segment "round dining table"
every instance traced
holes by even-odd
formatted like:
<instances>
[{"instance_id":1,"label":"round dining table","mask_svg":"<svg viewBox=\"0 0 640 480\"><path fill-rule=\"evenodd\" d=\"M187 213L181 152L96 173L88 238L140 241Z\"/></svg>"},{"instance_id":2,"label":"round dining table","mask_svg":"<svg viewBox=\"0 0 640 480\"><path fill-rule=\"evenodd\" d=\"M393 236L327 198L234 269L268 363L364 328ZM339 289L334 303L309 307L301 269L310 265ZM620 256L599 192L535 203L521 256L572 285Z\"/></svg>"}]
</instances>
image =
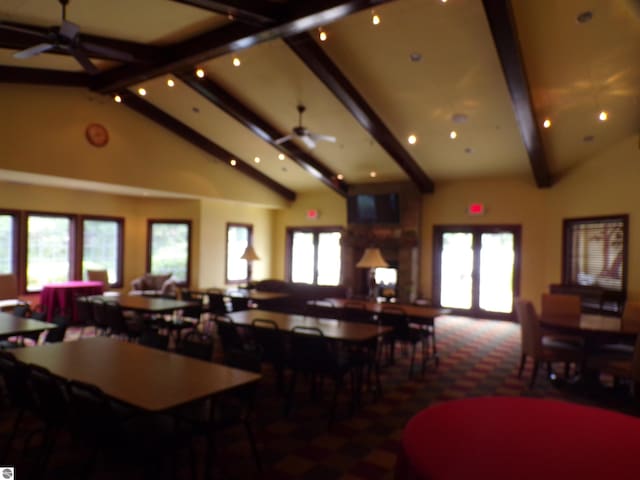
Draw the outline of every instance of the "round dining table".
<instances>
[{"instance_id":1,"label":"round dining table","mask_svg":"<svg viewBox=\"0 0 640 480\"><path fill-rule=\"evenodd\" d=\"M77 318L77 311L75 301L76 297L81 296L99 295L103 293L104 289L104 284L100 281L69 281L65 282L44 285L40 295L40 303L47 313L47 320L51 321L55 315L59 313L68 316L72 324L78 323L82 320Z\"/></svg>"},{"instance_id":2,"label":"round dining table","mask_svg":"<svg viewBox=\"0 0 640 480\"><path fill-rule=\"evenodd\" d=\"M395 480L450 480L473 479L510 480L601 479L637 479L640 475L640 456L636 449L640 442L640 419L612 411L555 400L515 397L480 397L445 402L422 410L410 420L404 429L395 472Z\"/></svg>"}]
</instances>

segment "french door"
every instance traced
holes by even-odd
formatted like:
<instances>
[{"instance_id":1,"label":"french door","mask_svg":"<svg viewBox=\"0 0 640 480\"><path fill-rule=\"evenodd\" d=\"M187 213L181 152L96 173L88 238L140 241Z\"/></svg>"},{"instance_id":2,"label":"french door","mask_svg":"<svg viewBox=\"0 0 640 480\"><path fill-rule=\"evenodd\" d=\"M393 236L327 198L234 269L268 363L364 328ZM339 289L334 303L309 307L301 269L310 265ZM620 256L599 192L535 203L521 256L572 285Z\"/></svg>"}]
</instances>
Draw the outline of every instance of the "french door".
<instances>
[{"instance_id":1,"label":"french door","mask_svg":"<svg viewBox=\"0 0 640 480\"><path fill-rule=\"evenodd\" d=\"M513 309L513 301L519 290L520 226L475 226L434 226L434 252L433 299L443 307L450 308L458 313L479 317L501 318L511 316Z\"/></svg>"}]
</instances>

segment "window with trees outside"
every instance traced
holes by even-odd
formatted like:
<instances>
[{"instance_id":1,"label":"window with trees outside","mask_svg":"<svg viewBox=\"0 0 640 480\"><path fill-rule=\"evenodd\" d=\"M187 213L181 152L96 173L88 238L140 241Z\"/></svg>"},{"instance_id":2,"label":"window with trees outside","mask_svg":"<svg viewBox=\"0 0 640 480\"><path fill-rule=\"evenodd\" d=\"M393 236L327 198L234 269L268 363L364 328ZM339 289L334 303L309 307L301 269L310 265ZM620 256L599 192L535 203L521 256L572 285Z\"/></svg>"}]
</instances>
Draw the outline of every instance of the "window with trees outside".
<instances>
[{"instance_id":1,"label":"window with trees outside","mask_svg":"<svg viewBox=\"0 0 640 480\"><path fill-rule=\"evenodd\" d=\"M231 284L236 284L250 281L251 277L251 267L250 262L241 258L247 247L252 241L253 230L251 225L247 224L227 223L226 251L226 283Z\"/></svg>"},{"instance_id":2,"label":"window with trees outside","mask_svg":"<svg viewBox=\"0 0 640 480\"><path fill-rule=\"evenodd\" d=\"M296 283L303 283L321 285L340 285L341 271L341 229L333 227L317 227L315 228L290 228L287 232L288 279Z\"/></svg>"},{"instance_id":3,"label":"window with trees outside","mask_svg":"<svg viewBox=\"0 0 640 480\"><path fill-rule=\"evenodd\" d=\"M565 284L595 286L618 292L626 292L626 284L628 228L628 215L618 215L616 216L570 219L564 220L563 278Z\"/></svg>"},{"instance_id":4,"label":"window with trees outside","mask_svg":"<svg viewBox=\"0 0 640 480\"><path fill-rule=\"evenodd\" d=\"M17 245L16 243L18 227L17 217L15 214L6 212L0 212L0 274L17 273L15 272L17 253Z\"/></svg>"},{"instance_id":5,"label":"window with trees outside","mask_svg":"<svg viewBox=\"0 0 640 480\"><path fill-rule=\"evenodd\" d=\"M49 214L27 214L27 247L26 270L26 291L36 291L41 289L43 285L71 280L73 275L73 254L72 245L74 222L70 216Z\"/></svg>"},{"instance_id":6,"label":"window with trees outside","mask_svg":"<svg viewBox=\"0 0 640 480\"><path fill-rule=\"evenodd\" d=\"M151 274L166 274L171 273L177 282L183 284L189 284L190 246L190 239L191 225L190 221L182 221L150 220L148 231L148 269Z\"/></svg>"},{"instance_id":7,"label":"window with trees outside","mask_svg":"<svg viewBox=\"0 0 640 480\"><path fill-rule=\"evenodd\" d=\"M119 219L90 218L84 217L82 223L82 272L85 279L87 270L106 270L108 274L108 281L111 286L122 286L122 257L121 253L123 242L123 221Z\"/></svg>"}]
</instances>

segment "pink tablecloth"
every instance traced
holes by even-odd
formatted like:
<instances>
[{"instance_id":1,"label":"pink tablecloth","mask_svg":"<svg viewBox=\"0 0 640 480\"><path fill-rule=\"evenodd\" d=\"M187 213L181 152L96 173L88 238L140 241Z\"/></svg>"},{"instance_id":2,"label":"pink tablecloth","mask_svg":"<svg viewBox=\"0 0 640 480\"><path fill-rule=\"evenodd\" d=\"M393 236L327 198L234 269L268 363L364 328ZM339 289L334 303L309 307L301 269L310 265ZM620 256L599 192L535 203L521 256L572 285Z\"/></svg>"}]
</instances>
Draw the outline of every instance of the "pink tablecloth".
<instances>
[{"instance_id":1,"label":"pink tablecloth","mask_svg":"<svg viewBox=\"0 0 640 480\"><path fill-rule=\"evenodd\" d=\"M104 290L103 283L98 281L70 281L68 282L45 285L41 291L40 300L41 305L46 309L47 315L47 320L51 321L56 313L60 313L69 317L72 323L79 323L81 319L77 319L77 314L75 300L76 296L97 295L102 294Z\"/></svg>"},{"instance_id":2,"label":"pink tablecloth","mask_svg":"<svg viewBox=\"0 0 640 480\"><path fill-rule=\"evenodd\" d=\"M487 397L450 401L423 410L409 421L403 433L395 480L449 480L468 479L517 480L616 479L637 479L640 475L640 456L637 451L640 440L640 419L607 410L552 400L512 397Z\"/></svg>"}]
</instances>

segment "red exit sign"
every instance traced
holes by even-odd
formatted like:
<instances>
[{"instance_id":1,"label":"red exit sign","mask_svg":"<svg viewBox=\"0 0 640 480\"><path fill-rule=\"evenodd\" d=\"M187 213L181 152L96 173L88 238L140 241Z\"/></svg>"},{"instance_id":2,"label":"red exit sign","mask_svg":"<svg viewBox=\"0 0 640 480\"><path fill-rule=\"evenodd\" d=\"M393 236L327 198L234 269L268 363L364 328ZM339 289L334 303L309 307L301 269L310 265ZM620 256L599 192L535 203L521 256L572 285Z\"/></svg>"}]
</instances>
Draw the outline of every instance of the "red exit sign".
<instances>
[{"instance_id":1,"label":"red exit sign","mask_svg":"<svg viewBox=\"0 0 640 480\"><path fill-rule=\"evenodd\" d=\"M483 203L472 203L468 205L467 211L468 215L476 216L485 214L485 207Z\"/></svg>"}]
</instances>

